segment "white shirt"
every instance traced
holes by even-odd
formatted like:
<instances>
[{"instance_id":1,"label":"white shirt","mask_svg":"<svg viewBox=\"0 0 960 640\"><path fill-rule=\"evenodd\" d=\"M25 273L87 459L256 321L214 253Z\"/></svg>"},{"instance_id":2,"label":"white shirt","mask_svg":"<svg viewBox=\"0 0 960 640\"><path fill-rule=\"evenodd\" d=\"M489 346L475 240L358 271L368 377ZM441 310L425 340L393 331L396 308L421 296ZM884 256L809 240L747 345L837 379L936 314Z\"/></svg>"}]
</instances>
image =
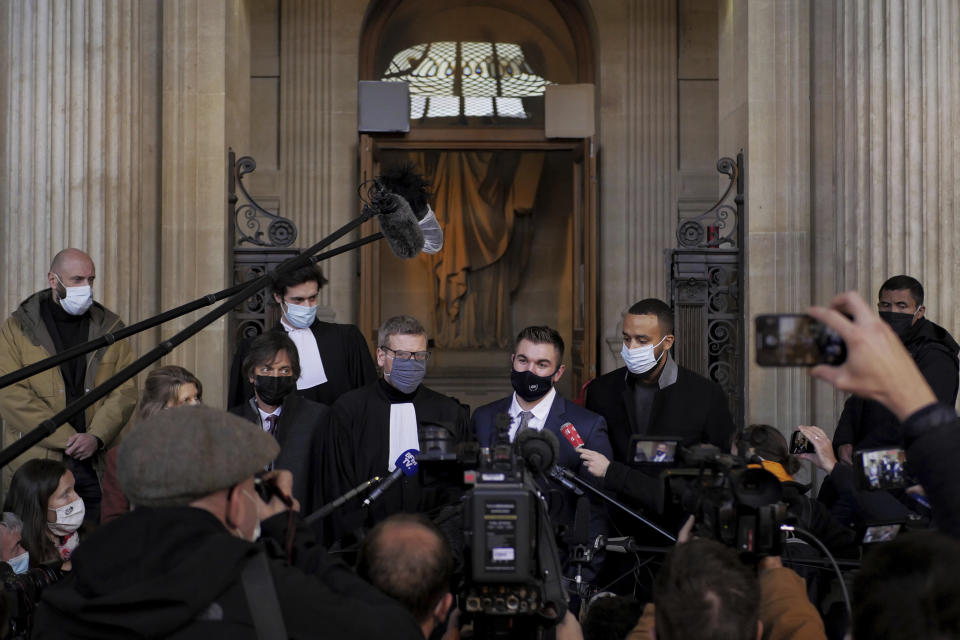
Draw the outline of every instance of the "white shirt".
<instances>
[{"instance_id":1,"label":"white shirt","mask_svg":"<svg viewBox=\"0 0 960 640\"><path fill-rule=\"evenodd\" d=\"M281 325L295 344L300 362L301 374L297 381L297 389L310 388L327 382L327 378L314 334L310 328L295 328L288 324L284 316L281 316Z\"/></svg>"},{"instance_id":2,"label":"white shirt","mask_svg":"<svg viewBox=\"0 0 960 640\"><path fill-rule=\"evenodd\" d=\"M389 451L387 463L388 471L393 472L396 468L396 461L401 454L410 449L420 450L417 419L415 408L412 403L391 404L390 415Z\"/></svg>"},{"instance_id":3,"label":"white shirt","mask_svg":"<svg viewBox=\"0 0 960 640\"><path fill-rule=\"evenodd\" d=\"M527 428L542 430L553 403L556 396L556 391L554 387L551 387L550 391L530 410L533 414L527 423ZM520 420L519 415L522 410L518 402L516 393L514 392L508 413L511 418L511 425L509 434L511 443L514 440L518 429Z\"/></svg>"},{"instance_id":4,"label":"white shirt","mask_svg":"<svg viewBox=\"0 0 960 640\"><path fill-rule=\"evenodd\" d=\"M255 397L250 401L259 414L261 428L266 432L270 432L267 423L267 418L270 416L276 416L275 424L277 422L282 410L282 406L278 406L273 413L268 413L262 410L257 402Z\"/></svg>"}]
</instances>

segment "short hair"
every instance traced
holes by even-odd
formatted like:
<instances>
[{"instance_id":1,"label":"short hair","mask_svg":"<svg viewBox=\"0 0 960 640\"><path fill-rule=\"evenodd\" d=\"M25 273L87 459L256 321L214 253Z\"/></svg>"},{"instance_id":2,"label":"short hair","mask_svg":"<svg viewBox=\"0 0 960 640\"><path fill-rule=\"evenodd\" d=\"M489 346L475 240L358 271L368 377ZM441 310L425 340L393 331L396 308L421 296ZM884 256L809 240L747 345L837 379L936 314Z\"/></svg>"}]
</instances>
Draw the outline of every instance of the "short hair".
<instances>
[{"instance_id":1,"label":"short hair","mask_svg":"<svg viewBox=\"0 0 960 640\"><path fill-rule=\"evenodd\" d=\"M677 546L670 552L656 579L654 595L656 636L660 640L699 638L706 640L752 640L756 637L759 614L760 592L758 582L748 567L741 562L734 550L712 540L694 539Z\"/></svg>"},{"instance_id":2,"label":"short hair","mask_svg":"<svg viewBox=\"0 0 960 640\"><path fill-rule=\"evenodd\" d=\"M173 365L158 368L150 372L145 380L138 411L138 419L143 420L166 408L172 402L176 402L180 387L185 384L194 384L198 392L198 396L202 398L203 389L202 384L198 378L185 368Z\"/></svg>"},{"instance_id":3,"label":"short hair","mask_svg":"<svg viewBox=\"0 0 960 640\"><path fill-rule=\"evenodd\" d=\"M28 460L14 473L3 506L3 511L15 513L23 522L21 544L31 557L31 564L49 563L59 560L60 556L48 533L47 518L49 500L56 490L67 469L60 461L40 458Z\"/></svg>"},{"instance_id":4,"label":"short hair","mask_svg":"<svg viewBox=\"0 0 960 640\"><path fill-rule=\"evenodd\" d=\"M773 426L764 424L753 424L744 429L738 436L738 448L742 445L753 448L756 454L765 460L782 464L787 473L794 474L800 469L801 463L799 459L791 455L784 435ZM747 452L739 449L738 454L742 456Z\"/></svg>"},{"instance_id":5,"label":"short hair","mask_svg":"<svg viewBox=\"0 0 960 640\"><path fill-rule=\"evenodd\" d=\"M584 640L623 640L636 625L643 612L644 604L634 598L603 593L597 595L591 600L581 621Z\"/></svg>"},{"instance_id":6,"label":"short hair","mask_svg":"<svg viewBox=\"0 0 960 640\"><path fill-rule=\"evenodd\" d=\"M924 296L924 290L922 284L913 277L905 275L898 275L890 278L883 283L878 293L878 299L881 297L884 291L895 291L908 290L915 303L918 307L923 304Z\"/></svg>"},{"instance_id":7,"label":"short hair","mask_svg":"<svg viewBox=\"0 0 960 640\"><path fill-rule=\"evenodd\" d=\"M0 517L0 525L15 533L21 533L23 528L23 523L19 516L11 511L4 511Z\"/></svg>"},{"instance_id":8,"label":"short hair","mask_svg":"<svg viewBox=\"0 0 960 640\"><path fill-rule=\"evenodd\" d=\"M280 351L285 351L290 361L294 379L300 378L301 372L301 367L295 343L283 330L276 330L266 332L257 337L251 344L248 352L243 361L243 371L247 378L254 377L254 371L258 366L273 363Z\"/></svg>"},{"instance_id":9,"label":"short hair","mask_svg":"<svg viewBox=\"0 0 960 640\"><path fill-rule=\"evenodd\" d=\"M436 605L450 589L454 564L450 545L440 530L422 514L409 514L401 513L389 517L375 526L360 547L357 564L357 571L360 576L403 605L422 623L428 621ZM390 535L399 527L424 530L434 538L436 544L423 544L423 540L406 536Z\"/></svg>"},{"instance_id":10,"label":"short hair","mask_svg":"<svg viewBox=\"0 0 960 640\"><path fill-rule=\"evenodd\" d=\"M526 340L536 344L552 344L558 353L558 364L563 361L564 349L564 342L558 331L548 326L530 326L523 329L517 335L514 346L515 352L521 340Z\"/></svg>"},{"instance_id":11,"label":"short hair","mask_svg":"<svg viewBox=\"0 0 960 640\"><path fill-rule=\"evenodd\" d=\"M416 318L406 315L400 315L389 318L382 323L378 331L378 347L387 347L389 338L394 335L427 335L423 326Z\"/></svg>"},{"instance_id":12,"label":"short hair","mask_svg":"<svg viewBox=\"0 0 960 640\"><path fill-rule=\"evenodd\" d=\"M864 557L861 570L854 579L852 593L853 614L852 619L853 636L856 640L913 637L941 640L960 637L960 582L956 577L956 567L960 565L960 544L942 533L923 531L899 536L893 541L879 545Z\"/></svg>"},{"instance_id":13,"label":"short hair","mask_svg":"<svg viewBox=\"0 0 960 640\"><path fill-rule=\"evenodd\" d=\"M283 299L288 288L312 281L316 282L318 286L318 290L326 284L327 280L316 265L311 264L299 268L281 275L274 280L272 286L272 291Z\"/></svg>"},{"instance_id":14,"label":"short hair","mask_svg":"<svg viewBox=\"0 0 960 640\"><path fill-rule=\"evenodd\" d=\"M673 313L669 305L661 300L654 298L647 298L634 303L626 312L631 315L653 315L657 317L658 325L664 336L673 334L674 330L674 322Z\"/></svg>"}]
</instances>

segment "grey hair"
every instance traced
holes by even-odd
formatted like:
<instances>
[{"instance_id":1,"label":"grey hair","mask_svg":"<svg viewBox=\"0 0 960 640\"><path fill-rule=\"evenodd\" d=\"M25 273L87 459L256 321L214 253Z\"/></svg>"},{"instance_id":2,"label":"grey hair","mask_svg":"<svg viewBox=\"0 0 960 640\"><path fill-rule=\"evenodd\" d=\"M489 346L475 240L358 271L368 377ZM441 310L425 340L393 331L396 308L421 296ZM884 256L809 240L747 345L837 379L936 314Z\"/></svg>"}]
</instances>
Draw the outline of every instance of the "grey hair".
<instances>
[{"instance_id":1,"label":"grey hair","mask_svg":"<svg viewBox=\"0 0 960 640\"><path fill-rule=\"evenodd\" d=\"M405 315L390 317L381 325L378 331L378 346L383 347L388 346L388 340L393 335L426 335L426 332L422 324L415 318Z\"/></svg>"},{"instance_id":2,"label":"grey hair","mask_svg":"<svg viewBox=\"0 0 960 640\"><path fill-rule=\"evenodd\" d=\"M6 510L0 518L0 524L12 532L18 533L22 532L23 527L23 523L19 516L12 512Z\"/></svg>"}]
</instances>

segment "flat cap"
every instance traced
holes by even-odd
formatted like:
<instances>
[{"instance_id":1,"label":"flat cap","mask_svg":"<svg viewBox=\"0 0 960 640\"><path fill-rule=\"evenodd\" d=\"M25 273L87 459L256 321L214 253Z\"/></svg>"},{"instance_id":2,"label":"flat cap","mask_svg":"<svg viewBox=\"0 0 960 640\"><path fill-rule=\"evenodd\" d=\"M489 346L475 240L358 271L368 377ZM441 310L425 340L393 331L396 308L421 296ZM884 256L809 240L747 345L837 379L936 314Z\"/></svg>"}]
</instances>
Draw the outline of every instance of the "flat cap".
<instances>
[{"instance_id":1,"label":"flat cap","mask_svg":"<svg viewBox=\"0 0 960 640\"><path fill-rule=\"evenodd\" d=\"M200 498L230 487L262 470L277 457L280 449L275 439L256 425L236 415L204 406L184 406L160 411L133 427L118 449L117 472L120 487L133 505L156 507L184 506Z\"/></svg>"}]
</instances>

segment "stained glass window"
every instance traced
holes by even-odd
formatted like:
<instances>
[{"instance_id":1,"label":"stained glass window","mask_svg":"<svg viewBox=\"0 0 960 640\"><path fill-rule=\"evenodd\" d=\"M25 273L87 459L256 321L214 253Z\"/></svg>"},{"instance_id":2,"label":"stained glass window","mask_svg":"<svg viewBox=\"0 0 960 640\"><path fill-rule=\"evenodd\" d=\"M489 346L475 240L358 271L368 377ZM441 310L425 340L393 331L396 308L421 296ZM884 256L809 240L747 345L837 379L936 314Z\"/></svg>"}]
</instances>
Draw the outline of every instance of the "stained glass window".
<instances>
[{"instance_id":1,"label":"stained glass window","mask_svg":"<svg viewBox=\"0 0 960 640\"><path fill-rule=\"evenodd\" d=\"M442 41L415 45L397 53L391 61L382 80L408 82L410 86L411 106L411 118L492 117L525 119L529 117L521 98L542 96L549 81L535 73L527 62L519 45L508 43Z\"/></svg>"}]
</instances>

